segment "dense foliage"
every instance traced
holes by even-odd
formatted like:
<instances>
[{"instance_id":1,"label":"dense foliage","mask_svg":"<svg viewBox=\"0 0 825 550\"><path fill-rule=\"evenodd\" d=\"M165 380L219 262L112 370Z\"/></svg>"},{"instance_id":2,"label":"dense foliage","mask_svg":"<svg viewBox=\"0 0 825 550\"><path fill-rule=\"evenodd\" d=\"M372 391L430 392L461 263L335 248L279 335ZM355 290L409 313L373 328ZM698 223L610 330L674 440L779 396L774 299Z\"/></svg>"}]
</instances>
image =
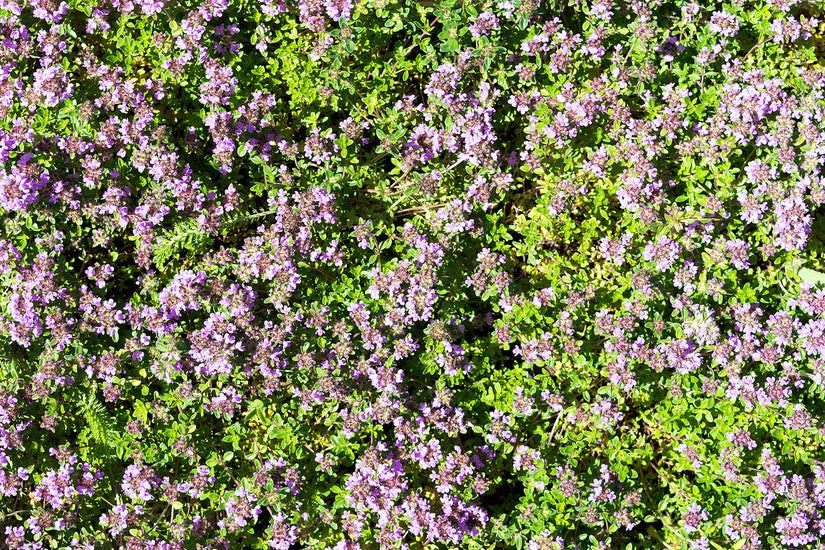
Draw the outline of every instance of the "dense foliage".
<instances>
[{"instance_id":1,"label":"dense foliage","mask_svg":"<svg viewBox=\"0 0 825 550\"><path fill-rule=\"evenodd\" d=\"M254 549L694 549L817 548L825 533L825 291L819 288L825 263L825 80L816 1L564 0L259 0L1 0L0 25L0 548Z\"/></svg>"}]
</instances>

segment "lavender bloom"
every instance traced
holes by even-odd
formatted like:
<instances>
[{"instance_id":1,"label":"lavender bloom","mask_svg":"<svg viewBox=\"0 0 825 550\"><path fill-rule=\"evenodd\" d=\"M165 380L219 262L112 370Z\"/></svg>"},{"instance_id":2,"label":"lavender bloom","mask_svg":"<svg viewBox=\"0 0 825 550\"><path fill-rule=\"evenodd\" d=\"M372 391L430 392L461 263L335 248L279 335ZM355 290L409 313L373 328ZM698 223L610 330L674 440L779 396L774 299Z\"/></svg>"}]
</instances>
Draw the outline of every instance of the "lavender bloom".
<instances>
[{"instance_id":1,"label":"lavender bloom","mask_svg":"<svg viewBox=\"0 0 825 550\"><path fill-rule=\"evenodd\" d=\"M314 128L310 133L305 142L304 147L304 154L315 163L324 163L330 160L333 154L340 151L340 146L332 142L337 139L337 135L331 130L322 135L320 128Z\"/></svg>"},{"instance_id":2,"label":"lavender bloom","mask_svg":"<svg viewBox=\"0 0 825 550\"><path fill-rule=\"evenodd\" d=\"M780 540L784 545L796 547L805 545L813 542L817 540L817 536L809 532L809 525L810 517L805 513L800 511L792 516L781 517L775 524L776 531L780 534Z\"/></svg>"},{"instance_id":3,"label":"lavender bloom","mask_svg":"<svg viewBox=\"0 0 825 550\"><path fill-rule=\"evenodd\" d=\"M799 328L797 341L800 348L804 350L808 355L815 356L822 356L825 352L825 320L819 319L814 319Z\"/></svg>"},{"instance_id":4,"label":"lavender bloom","mask_svg":"<svg viewBox=\"0 0 825 550\"><path fill-rule=\"evenodd\" d=\"M517 445L514 453L513 466L516 471L524 470L531 473L538 471L542 465L541 456L538 450L532 449L523 445Z\"/></svg>"},{"instance_id":5,"label":"lavender bloom","mask_svg":"<svg viewBox=\"0 0 825 550\"><path fill-rule=\"evenodd\" d=\"M776 221L773 227L773 232L777 238L777 242L782 249L789 251L805 249L811 229L812 220L807 206L802 198L798 196L792 196L781 201L775 205L774 212L776 216Z\"/></svg>"},{"instance_id":6,"label":"lavender bloom","mask_svg":"<svg viewBox=\"0 0 825 550\"><path fill-rule=\"evenodd\" d=\"M613 17L613 13L612 9L614 4L614 0L596 0L591 7L591 15L596 18L603 21L609 21Z\"/></svg>"},{"instance_id":7,"label":"lavender bloom","mask_svg":"<svg viewBox=\"0 0 825 550\"><path fill-rule=\"evenodd\" d=\"M525 364L530 365L539 361L548 361L552 356L554 348L551 342L551 333L543 333L540 338L528 340L521 346L517 346L514 351L514 354L522 357Z\"/></svg>"},{"instance_id":8,"label":"lavender bloom","mask_svg":"<svg viewBox=\"0 0 825 550\"><path fill-rule=\"evenodd\" d=\"M456 120L447 140L446 147L450 150L458 153L458 160L466 161L475 166L493 166L498 159L500 153L493 148L493 143L498 139L493 129L492 120L494 108L473 107L461 114Z\"/></svg>"},{"instance_id":9,"label":"lavender bloom","mask_svg":"<svg viewBox=\"0 0 825 550\"><path fill-rule=\"evenodd\" d=\"M478 15L476 19L469 27L471 34L474 38L478 38L481 36L488 36L492 30L498 29L499 23L499 19L493 13L486 11Z\"/></svg>"},{"instance_id":10,"label":"lavender bloom","mask_svg":"<svg viewBox=\"0 0 825 550\"><path fill-rule=\"evenodd\" d=\"M86 276L94 282L98 288L105 288L107 282L112 276L114 272L114 268L110 264L105 264L102 266L91 266L85 271Z\"/></svg>"},{"instance_id":11,"label":"lavender bloom","mask_svg":"<svg viewBox=\"0 0 825 550\"><path fill-rule=\"evenodd\" d=\"M151 15L155 14L160 13L165 5L165 0L138 0L141 7L141 12L145 15Z\"/></svg>"},{"instance_id":12,"label":"lavender bloom","mask_svg":"<svg viewBox=\"0 0 825 550\"><path fill-rule=\"evenodd\" d=\"M735 445L741 447L751 450L756 447L756 442L751 437L749 432L744 429L740 429L734 433L733 431L726 434L727 439Z\"/></svg>"},{"instance_id":13,"label":"lavender bloom","mask_svg":"<svg viewBox=\"0 0 825 550\"><path fill-rule=\"evenodd\" d=\"M711 31L719 34L724 37L729 37L733 36L739 31L740 23L737 17L725 11L717 11L712 14L708 27Z\"/></svg>"},{"instance_id":14,"label":"lavender bloom","mask_svg":"<svg viewBox=\"0 0 825 550\"><path fill-rule=\"evenodd\" d=\"M108 514L104 514L100 516L99 521L100 525L105 529L107 528L110 535L114 537L125 531L128 526L127 522L129 515L127 506L124 504L119 504L112 507L112 512Z\"/></svg>"},{"instance_id":15,"label":"lavender bloom","mask_svg":"<svg viewBox=\"0 0 825 550\"><path fill-rule=\"evenodd\" d=\"M757 187L762 184L773 180L777 177L776 168L769 166L760 160L755 160L750 162L746 165L744 170L747 176L749 181ZM761 194L764 192L765 187L761 187L763 191L758 194Z\"/></svg>"},{"instance_id":16,"label":"lavender bloom","mask_svg":"<svg viewBox=\"0 0 825 550\"><path fill-rule=\"evenodd\" d=\"M742 207L740 211L740 216L742 220L751 223L757 223L762 220L764 214L767 210L768 206L759 200L760 195L764 192L764 185L761 193L759 187L752 195L744 191L740 191L737 197L739 202Z\"/></svg>"},{"instance_id":17,"label":"lavender bloom","mask_svg":"<svg viewBox=\"0 0 825 550\"><path fill-rule=\"evenodd\" d=\"M621 387L624 392L630 393L637 384L635 373L627 367L627 358L622 355L614 362L610 362L608 365L608 378L611 383Z\"/></svg>"},{"instance_id":18,"label":"lavender bloom","mask_svg":"<svg viewBox=\"0 0 825 550\"><path fill-rule=\"evenodd\" d=\"M620 204L623 209L635 212L640 210L644 202L648 201L660 186L660 183L650 183L646 184L642 178L631 176L628 177L622 176L622 184L616 193L617 198Z\"/></svg>"},{"instance_id":19,"label":"lavender bloom","mask_svg":"<svg viewBox=\"0 0 825 550\"><path fill-rule=\"evenodd\" d=\"M685 443L681 443L677 448L677 451L687 460L691 462L691 464L695 470L699 470L703 466L703 462L699 460L701 455L699 453L694 447L689 445Z\"/></svg>"},{"instance_id":20,"label":"lavender bloom","mask_svg":"<svg viewBox=\"0 0 825 550\"><path fill-rule=\"evenodd\" d=\"M190 270L184 270L175 274L168 286L159 293L159 301L163 308L165 316L170 319L178 319L183 312L196 310L200 307L204 292L203 287L206 281L206 275L202 270L196 273Z\"/></svg>"},{"instance_id":21,"label":"lavender bloom","mask_svg":"<svg viewBox=\"0 0 825 550\"><path fill-rule=\"evenodd\" d=\"M772 41L776 43L789 42L794 42L798 40L802 34L802 25L795 19L789 17L787 18L776 18L771 24L770 28L775 34Z\"/></svg>"},{"instance_id":22,"label":"lavender bloom","mask_svg":"<svg viewBox=\"0 0 825 550\"><path fill-rule=\"evenodd\" d=\"M158 484L157 478L153 471L147 467L135 464L132 464L126 468L121 485L121 489L126 496L135 500L147 501L153 499L151 492Z\"/></svg>"},{"instance_id":23,"label":"lavender bloom","mask_svg":"<svg viewBox=\"0 0 825 550\"><path fill-rule=\"evenodd\" d=\"M666 62L672 62L675 58L676 54L684 51L685 47L679 42L677 37L673 36L669 36L659 47L658 52L662 55L662 59Z\"/></svg>"},{"instance_id":24,"label":"lavender bloom","mask_svg":"<svg viewBox=\"0 0 825 550\"><path fill-rule=\"evenodd\" d=\"M69 10L69 5L65 2L61 2L57 6L54 1L44 0L34 0L31 2L33 9L32 15L37 18L50 23L55 24L60 23Z\"/></svg>"},{"instance_id":25,"label":"lavender bloom","mask_svg":"<svg viewBox=\"0 0 825 550\"><path fill-rule=\"evenodd\" d=\"M442 63L436 70L431 77L429 82L425 88L424 93L429 97L440 99L446 103L449 99L453 97L453 93L458 89L462 76L460 71L451 63Z\"/></svg>"},{"instance_id":26,"label":"lavender bloom","mask_svg":"<svg viewBox=\"0 0 825 550\"><path fill-rule=\"evenodd\" d=\"M750 266L748 256L748 251L750 247L750 244L740 239L733 239L726 242L726 249L730 257L731 262L736 269L745 270Z\"/></svg>"},{"instance_id":27,"label":"lavender bloom","mask_svg":"<svg viewBox=\"0 0 825 550\"><path fill-rule=\"evenodd\" d=\"M681 249L678 242L663 236L658 238L655 244L648 244L644 249L642 255L645 260L650 262L654 262L657 270L662 271L667 271L673 264L679 256Z\"/></svg>"},{"instance_id":28,"label":"lavender bloom","mask_svg":"<svg viewBox=\"0 0 825 550\"><path fill-rule=\"evenodd\" d=\"M600 476L593 480L591 488L591 493L588 499L592 502L614 502L618 496L610 485L618 480L616 474L609 469L606 465L602 464L600 468Z\"/></svg>"},{"instance_id":29,"label":"lavender bloom","mask_svg":"<svg viewBox=\"0 0 825 550\"><path fill-rule=\"evenodd\" d=\"M354 3L350 0L326 0L325 3L326 12L332 21L338 22L342 19L350 19L354 5Z\"/></svg>"},{"instance_id":30,"label":"lavender bloom","mask_svg":"<svg viewBox=\"0 0 825 550\"><path fill-rule=\"evenodd\" d=\"M633 238L633 234L628 232L623 235L621 239L617 241L606 237L601 238L599 243L602 255L606 260L611 262L618 266L625 264L624 254L627 252L627 248Z\"/></svg>"},{"instance_id":31,"label":"lavender bloom","mask_svg":"<svg viewBox=\"0 0 825 550\"><path fill-rule=\"evenodd\" d=\"M691 533L699 529L703 521L707 521L709 517L707 512L698 504L694 503L694 504L689 505L683 519L683 527L687 533Z\"/></svg>"},{"instance_id":32,"label":"lavender bloom","mask_svg":"<svg viewBox=\"0 0 825 550\"><path fill-rule=\"evenodd\" d=\"M49 185L49 172L41 169L37 163L30 162L34 155L27 153L21 157L10 173L4 169L0 169L0 206L8 212L25 211L40 198L40 192Z\"/></svg>"},{"instance_id":33,"label":"lavender bloom","mask_svg":"<svg viewBox=\"0 0 825 550\"><path fill-rule=\"evenodd\" d=\"M486 441L492 444L500 443L503 440L515 443L515 438L508 427L512 421L511 417L496 409L490 413L491 423L489 429L484 435Z\"/></svg>"},{"instance_id":34,"label":"lavender bloom","mask_svg":"<svg viewBox=\"0 0 825 550\"><path fill-rule=\"evenodd\" d=\"M21 99L21 104L28 107L30 112L34 112L38 105L43 105L53 107L73 96L74 84L70 81L69 76L65 74L59 66L52 65L48 67L37 70L34 75L34 81L32 87L28 89Z\"/></svg>"},{"instance_id":35,"label":"lavender bloom","mask_svg":"<svg viewBox=\"0 0 825 550\"><path fill-rule=\"evenodd\" d=\"M270 538L266 543L274 550L288 550L298 539L298 531L296 527L286 522L286 515L279 513L272 517L271 526L271 531Z\"/></svg>"},{"instance_id":36,"label":"lavender bloom","mask_svg":"<svg viewBox=\"0 0 825 550\"><path fill-rule=\"evenodd\" d=\"M441 134L438 130L425 124L419 124L414 128L408 141L405 145L406 149L404 156L405 160L401 167L405 169L410 168L417 164L424 164L433 159L441 153L443 149Z\"/></svg>"},{"instance_id":37,"label":"lavender bloom","mask_svg":"<svg viewBox=\"0 0 825 550\"><path fill-rule=\"evenodd\" d=\"M412 458L416 460L422 469L429 469L435 467L443 457L439 442L435 439L431 439L428 443L421 443L412 454Z\"/></svg>"},{"instance_id":38,"label":"lavender bloom","mask_svg":"<svg viewBox=\"0 0 825 550\"><path fill-rule=\"evenodd\" d=\"M594 416L598 425L607 428L611 427L622 420L624 416L619 410L618 404L614 400L607 398L600 398L591 406L591 412Z\"/></svg>"},{"instance_id":39,"label":"lavender bloom","mask_svg":"<svg viewBox=\"0 0 825 550\"><path fill-rule=\"evenodd\" d=\"M761 457L764 471L759 473L754 477L753 481L758 490L765 496L765 499L768 503L780 496L785 495L789 488L789 481L780 467L777 461L772 455L770 449L766 447L762 450Z\"/></svg>"},{"instance_id":40,"label":"lavender bloom","mask_svg":"<svg viewBox=\"0 0 825 550\"><path fill-rule=\"evenodd\" d=\"M803 404L796 404L789 418L785 419L784 424L786 430L807 430L813 425L813 417L805 408Z\"/></svg>"},{"instance_id":41,"label":"lavender bloom","mask_svg":"<svg viewBox=\"0 0 825 550\"><path fill-rule=\"evenodd\" d=\"M229 497L225 505L226 519L218 522L218 527L227 529L230 532L234 532L248 524L248 518L255 518L262 513L262 507L255 505L257 497L243 487L239 487L235 491L233 495Z\"/></svg>"},{"instance_id":42,"label":"lavender bloom","mask_svg":"<svg viewBox=\"0 0 825 550\"><path fill-rule=\"evenodd\" d=\"M531 539L527 545L527 550L542 550L546 549L557 550L564 550L566 548L564 541L561 537L552 537L550 531L545 530L540 534Z\"/></svg>"}]
</instances>

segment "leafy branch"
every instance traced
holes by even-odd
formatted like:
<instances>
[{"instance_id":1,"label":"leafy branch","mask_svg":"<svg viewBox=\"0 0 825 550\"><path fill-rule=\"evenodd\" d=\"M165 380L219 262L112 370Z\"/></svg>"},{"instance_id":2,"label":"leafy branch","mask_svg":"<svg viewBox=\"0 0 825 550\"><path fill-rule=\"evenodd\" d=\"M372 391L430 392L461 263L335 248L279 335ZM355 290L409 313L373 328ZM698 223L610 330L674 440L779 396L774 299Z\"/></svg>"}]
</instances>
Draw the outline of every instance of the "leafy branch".
<instances>
[{"instance_id":1,"label":"leafy branch","mask_svg":"<svg viewBox=\"0 0 825 550\"><path fill-rule=\"evenodd\" d=\"M178 223L159 237L154 249L154 258L156 266L162 269L169 260L183 251L198 255L203 253L212 240L212 233L204 231L197 218L191 218ZM264 211L234 211L222 217L218 230L222 234L245 225L252 221L275 213L278 210L273 209Z\"/></svg>"},{"instance_id":2,"label":"leafy branch","mask_svg":"<svg viewBox=\"0 0 825 550\"><path fill-rule=\"evenodd\" d=\"M110 448L117 439L117 432L114 419L108 413L105 408L98 400L94 392L90 392L83 397L77 405L86 421L92 437L97 443Z\"/></svg>"}]
</instances>

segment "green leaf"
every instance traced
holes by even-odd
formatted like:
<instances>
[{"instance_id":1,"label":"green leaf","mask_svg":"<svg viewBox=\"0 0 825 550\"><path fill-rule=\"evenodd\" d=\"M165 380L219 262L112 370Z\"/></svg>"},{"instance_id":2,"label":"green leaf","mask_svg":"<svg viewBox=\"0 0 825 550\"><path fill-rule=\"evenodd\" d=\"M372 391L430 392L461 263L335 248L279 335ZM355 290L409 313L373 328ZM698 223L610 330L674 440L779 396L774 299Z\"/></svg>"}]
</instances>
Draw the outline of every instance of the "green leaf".
<instances>
[{"instance_id":1,"label":"green leaf","mask_svg":"<svg viewBox=\"0 0 825 550\"><path fill-rule=\"evenodd\" d=\"M144 403L140 400L136 400L134 403L134 415L142 421L142 422L147 423L148 413L147 409Z\"/></svg>"},{"instance_id":2,"label":"green leaf","mask_svg":"<svg viewBox=\"0 0 825 550\"><path fill-rule=\"evenodd\" d=\"M814 285L818 285L825 284L825 274L818 271L803 267L797 273L800 278L804 281Z\"/></svg>"},{"instance_id":3,"label":"green leaf","mask_svg":"<svg viewBox=\"0 0 825 550\"><path fill-rule=\"evenodd\" d=\"M116 432L114 419L109 416L105 408L98 400L94 392L90 392L81 399L78 406L87 423L92 437L97 443L106 447L112 447L116 441L121 439Z\"/></svg>"}]
</instances>

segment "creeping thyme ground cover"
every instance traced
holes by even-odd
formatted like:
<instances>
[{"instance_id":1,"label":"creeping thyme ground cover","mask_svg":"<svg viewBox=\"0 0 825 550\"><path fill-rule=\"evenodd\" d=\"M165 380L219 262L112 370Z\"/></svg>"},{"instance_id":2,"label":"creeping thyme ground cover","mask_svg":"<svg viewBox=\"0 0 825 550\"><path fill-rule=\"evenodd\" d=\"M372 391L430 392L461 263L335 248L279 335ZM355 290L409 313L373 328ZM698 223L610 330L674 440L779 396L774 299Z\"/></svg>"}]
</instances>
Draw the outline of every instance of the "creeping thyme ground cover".
<instances>
[{"instance_id":1,"label":"creeping thyme ground cover","mask_svg":"<svg viewBox=\"0 0 825 550\"><path fill-rule=\"evenodd\" d=\"M825 100L824 7L815 1L553 0L0 0L0 547L12 549L625 549L816 549L825 535Z\"/></svg>"}]
</instances>

